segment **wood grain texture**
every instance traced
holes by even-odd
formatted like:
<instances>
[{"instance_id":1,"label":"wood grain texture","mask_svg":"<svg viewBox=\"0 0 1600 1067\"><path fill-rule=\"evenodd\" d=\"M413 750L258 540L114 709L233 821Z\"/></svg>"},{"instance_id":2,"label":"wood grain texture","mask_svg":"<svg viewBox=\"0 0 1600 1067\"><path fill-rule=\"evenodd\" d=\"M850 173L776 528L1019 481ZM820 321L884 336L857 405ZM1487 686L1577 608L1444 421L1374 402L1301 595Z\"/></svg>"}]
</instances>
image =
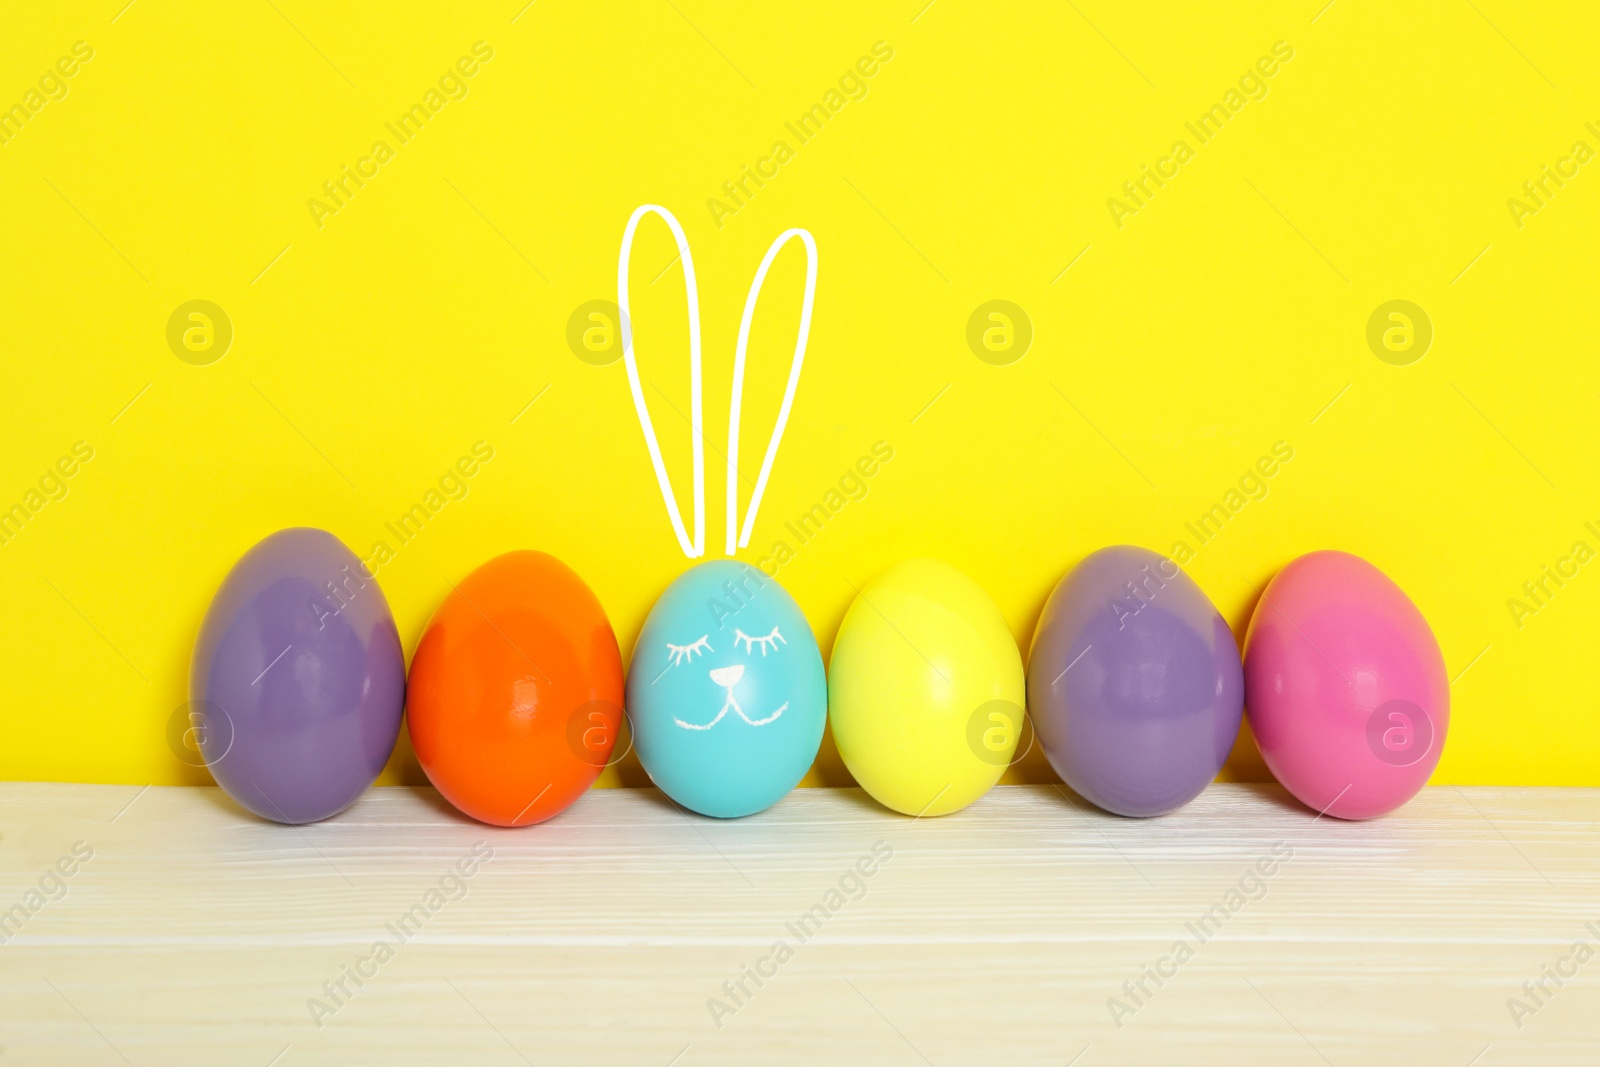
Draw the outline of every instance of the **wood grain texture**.
<instances>
[{"instance_id":1,"label":"wood grain texture","mask_svg":"<svg viewBox=\"0 0 1600 1067\"><path fill-rule=\"evenodd\" d=\"M615 1063L654 1066L788 1062L919 1064L1396 1064L1450 1067L1595 1063L1600 1056L1600 958L1571 961L1539 1005L1522 987L1584 943L1600 949L1600 790L1434 787L1393 816L1361 825L1316 818L1272 786L1216 785L1184 810L1157 821L1119 820L1049 786L1001 786L968 810L936 820L895 817L855 790L799 789L767 814L728 823L683 814L652 790L595 790L543 827L499 831L464 820L427 789L377 788L341 817L303 829L266 824L243 813L214 788L0 785L0 910L24 905L0 926L0 1064L226 1065ZM1124 990L1182 940L1192 952L1158 988L1150 977L1137 1001ZM58 887L46 874L79 841L94 854ZM359 987L344 975L382 941L393 951ZM759 986L743 975L783 941L791 952ZM475 848L489 855L470 877L445 878ZM820 904L825 915L802 941L794 924ZM397 922L420 902L412 937L396 937ZM1276 848L1274 873L1249 875ZM1511 997L1537 1010L1513 1020ZM877 854L870 878L854 865ZM343 978L349 996L323 986Z\"/></svg>"}]
</instances>

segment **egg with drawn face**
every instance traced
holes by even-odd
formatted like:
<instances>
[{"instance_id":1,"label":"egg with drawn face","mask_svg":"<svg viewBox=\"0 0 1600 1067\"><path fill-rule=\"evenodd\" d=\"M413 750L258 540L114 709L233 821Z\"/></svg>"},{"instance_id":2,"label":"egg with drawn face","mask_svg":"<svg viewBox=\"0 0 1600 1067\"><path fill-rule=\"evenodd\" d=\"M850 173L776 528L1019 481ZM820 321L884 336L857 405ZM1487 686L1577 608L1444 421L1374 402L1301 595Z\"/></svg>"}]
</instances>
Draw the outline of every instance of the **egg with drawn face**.
<instances>
[{"instance_id":1,"label":"egg with drawn face","mask_svg":"<svg viewBox=\"0 0 1600 1067\"><path fill-rule=\"evenodd\" d=\"M748 564L725 558L700 563L673 582L654 605L634 647L626 689L626 711L639 760L656 785L678 804L705 815L729 819L762 811L779 801L801 780L817 755L826 722L826 680L822 658L809 624L793 598L774 580Z\"/></svg>"}]
</instances>

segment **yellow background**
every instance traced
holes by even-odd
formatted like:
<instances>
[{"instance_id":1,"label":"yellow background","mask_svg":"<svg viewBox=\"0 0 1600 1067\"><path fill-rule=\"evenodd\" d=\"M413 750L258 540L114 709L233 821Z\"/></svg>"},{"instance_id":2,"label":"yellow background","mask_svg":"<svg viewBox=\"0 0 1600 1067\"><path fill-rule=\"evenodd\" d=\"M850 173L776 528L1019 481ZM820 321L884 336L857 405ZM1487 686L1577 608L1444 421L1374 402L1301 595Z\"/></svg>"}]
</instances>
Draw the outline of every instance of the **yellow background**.
<instances>
[{"instance_id":1,"label":"yellow background","mask_svg":"<svg viewBox=\"0 0 1600 1067\"><path fill-rule=\"evenodd\" d=\"M10 6L0 36L0 104L16 102L80 39L95 54L0 152L4 381L0 503L10 506L80 439L95 455L0 553L0 778L169 783L206 780L167 748L167 721L185 700L189 649L210 597L233 561L261 536L289 524L327 527L362 554L477 440L495 457L379 574L409 651L450 582L498 552L535 546L565 559L597 590L627 655L655 595L683 568L631 409L622 366L580 362L566 344L567 319L582 302L611 297L622 224L640 202L668 205L687 227L700 282L706 357L708 546L721 550L725 419L733 342L747 284L770 240L789 225L814 231L822 263L806 373L747 558L754 560L879 440L895 457L780 573L828 649L856 584L912 554L948 559L992 592L1023 649L1052 583L1089 550L1128 541L1165 551L1278 440L1295 456L1187 567L1242 636L1258 588L1296 554L1336 546L1369 557L1406 589L1434 625L1453 680L1453 723L1437 782L1600 785L1599 565L1590 563L1518 627L1506 603L1600 521L1595 445L1595 296L1600 164L1592 162L1519 227L1506 203L1600 121L1600 17L1593 5L1337 0L1153 9L1108 3L711 5L702 0L333 6L294 0ZM635 256L641 368L674 479L688 497L683 281L663 226L646 223ZM787 367L801 276L794 247L773 271L756 334L742 462L754 472ZM968 316L991 298L1021 305L1035 329L1031 351L1009 367L981 363L965 343ZM193 298L216 302L235 329L227 356L206 367L180 362L165 341L169 315ZM1419 363L1391 367L1366 346L1367 317L1393 298L1424 307L1436 336ZM480 39L495 53L408 145L385 129ZM1185 130L1280 40L1295 52L1209 144ZM806 145L785 130L881 40L894 54ZM396 155L320 229L306 202L382 138ZM1115 223L1106 202L1183 137L1196 154L1137 214ZM720 228L706 202L784 139L795 154ZM421 780L403 739L385 782ZM1242 743L1229 773L1260 777L1259 758ZM1035 751L1010 780L1049 778ZM830 746L813 780L843 780ZM606 781L640 780L631 758Z\"/></svg>"}]
</instances>

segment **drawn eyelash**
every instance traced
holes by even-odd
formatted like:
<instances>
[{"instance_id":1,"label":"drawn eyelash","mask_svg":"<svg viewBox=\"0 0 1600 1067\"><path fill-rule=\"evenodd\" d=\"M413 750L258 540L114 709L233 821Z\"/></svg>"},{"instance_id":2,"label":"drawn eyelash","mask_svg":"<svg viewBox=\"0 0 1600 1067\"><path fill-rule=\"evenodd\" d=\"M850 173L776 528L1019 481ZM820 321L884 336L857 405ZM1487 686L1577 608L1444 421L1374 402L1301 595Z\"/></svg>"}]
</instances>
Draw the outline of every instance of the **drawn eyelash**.
<instances>
[{"instance_id":1,"label":"drawn eyelash","mask_svg":"<svg viewBox=\"0 0 1600 1067\"><path fill-rule=\"evenodd\" d=\"M778 644L788 644L778 629L776 625L768 635L754 637L745 634L739 630L735 629L735 637L736 649L742 641L747 654L753 654L754 647L760 647L764 658L769 650L775 651Z\"/></svg>"},{"instance_id":2,"label":"drawn eyelash","mask_svg":"<svg viewBox=\"0 0 1600 1067\"><path fill-rule=\"evenodd\" d=\"M692 644L681 646L668 642L667 646L671 655L669 666L676 666L691 660L696 653L704 654L713 650L709 644L708 635L704 635Z\"/></svg>"}]
</instances>

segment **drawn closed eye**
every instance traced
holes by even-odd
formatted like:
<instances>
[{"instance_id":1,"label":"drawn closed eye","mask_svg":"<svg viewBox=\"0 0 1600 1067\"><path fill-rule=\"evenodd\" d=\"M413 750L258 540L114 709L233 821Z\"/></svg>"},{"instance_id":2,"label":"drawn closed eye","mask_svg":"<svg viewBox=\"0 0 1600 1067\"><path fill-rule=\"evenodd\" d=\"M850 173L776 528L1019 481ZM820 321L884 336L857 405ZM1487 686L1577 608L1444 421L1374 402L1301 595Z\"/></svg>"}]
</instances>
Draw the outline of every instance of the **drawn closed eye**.
<instances>
[{"instance_id":1,"label":"drawn closed eye","mask_svg":"<svg viewBox=\"0 0 1600 1067\"><path fill-rule=\"evenodd\" d=\"M769 650L776 651L777 645L787 643L781 634L779 627L775 626L768 635L751 637L740 630L735 629L735 638L736 648L742 643L747 654L753 655L755 648L760 647L764 659Z\"/></svg>"},{"instance_id":2,"label":"drawn closed eye","mask_svg":"<svg viewBox=\"0 0 1600 1067\"><path fill-rule=\"evenodd\" d=\"M707 652L714 651L709 644L709 635L704 635L690 645L678 645L668 642L667 647L671 655L669 666L676 666L692 660L696 653L703 655Z\"/></svg>"}]
</instances>

